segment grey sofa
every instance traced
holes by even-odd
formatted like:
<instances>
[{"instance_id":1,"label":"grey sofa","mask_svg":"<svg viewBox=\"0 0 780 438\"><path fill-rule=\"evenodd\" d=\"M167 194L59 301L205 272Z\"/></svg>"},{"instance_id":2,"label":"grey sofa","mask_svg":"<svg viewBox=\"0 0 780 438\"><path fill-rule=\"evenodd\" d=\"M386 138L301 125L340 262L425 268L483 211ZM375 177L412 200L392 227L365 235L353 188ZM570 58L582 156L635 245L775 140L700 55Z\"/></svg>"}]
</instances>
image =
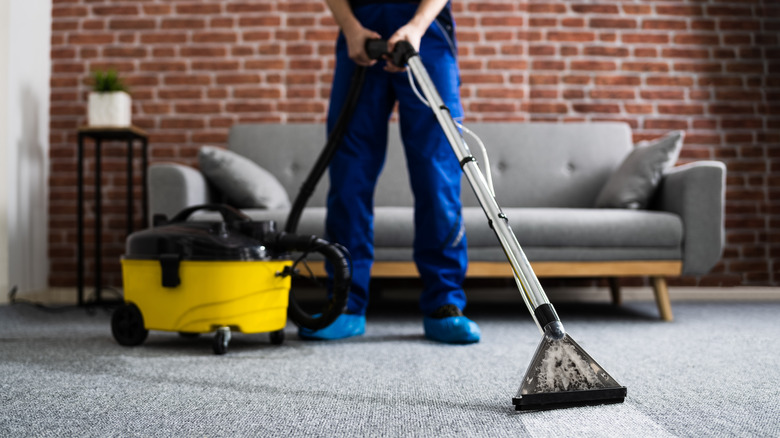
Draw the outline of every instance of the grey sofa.
<instances>
[{"instance_id":1,"label":"grey sofa","mask_svg":"<svg viewBox=\"0 0 780 438\"><path fill-rule=\"evenodd\" d=\"M700 161L667 169L647 209L593 208L598 195L607 180L634 148L629 126L618 122L590 123L484 123L468 126L483 139L489 154L497 200L539 277L608 277L614 302L621 302L617 278L631 276L651 277L661 318L667 321L673 319L665 277L706 274L720 259L724 239L723 217L725 168L720 162ZM375 230L376 262L372 275L379 277L409 277L418 275L412 261L413 220L412 199L397 127L391 127L387 161L375 195ZM293 200L325 143L325 127L318 124L256 124L234 126L229 134L228 149L252 160L275 176ZM195 168L169 163L157 163L149 169L150 213L171 215L188 206L214 201L214 195L205 176ZM466 179L463 183L464 214L469 252L469 277L512 277L511 269ZM326 173L304 212L298 232L324 236ZM257 219L275 219L282 228L289 210L246 209L247 214ZM199 219L212 219L215 213L202 213ZM480 150L472 146L472 153L480 160Z\"/></svg>"}]
</instances>

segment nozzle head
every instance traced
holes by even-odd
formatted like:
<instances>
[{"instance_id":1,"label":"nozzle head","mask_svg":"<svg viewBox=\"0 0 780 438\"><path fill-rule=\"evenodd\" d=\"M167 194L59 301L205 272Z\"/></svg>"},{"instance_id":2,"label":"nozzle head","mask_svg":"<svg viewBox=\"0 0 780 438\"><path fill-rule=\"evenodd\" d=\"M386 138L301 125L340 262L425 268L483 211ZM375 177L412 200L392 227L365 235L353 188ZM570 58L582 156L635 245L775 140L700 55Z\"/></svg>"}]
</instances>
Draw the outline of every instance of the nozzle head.
<instances>
[{"instance_id":1,"label":"nozzle head","mask_svg":"<svg viewBox=\"0 0 780 438\"><path fill-rule=\"evenodd\" d=\"M563 324L559 321L553 321L549 323L544 327L545 336L552 340L560 340L564 338L566 334Z\"/></svg>"}]
</instances>

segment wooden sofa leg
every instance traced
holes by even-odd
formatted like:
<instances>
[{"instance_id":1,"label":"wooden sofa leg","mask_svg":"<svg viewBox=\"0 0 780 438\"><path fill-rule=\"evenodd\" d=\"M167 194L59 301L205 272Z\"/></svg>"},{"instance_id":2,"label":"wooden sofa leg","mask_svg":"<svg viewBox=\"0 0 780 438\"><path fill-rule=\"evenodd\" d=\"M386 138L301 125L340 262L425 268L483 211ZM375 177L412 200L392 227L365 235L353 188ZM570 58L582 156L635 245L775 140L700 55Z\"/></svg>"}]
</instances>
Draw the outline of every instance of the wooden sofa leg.
<instances>
[{"instance_id":1,"label":"wooden sofa leg","mask_svg":"<svg viewBox=\"0 0 780 438\"><path fill-rule=\"evenodd\" d=\"M656 301L661 319L665 321L673 321L673 316L666 279L663 277L652 277L651 280L652 280Z\"/></svg>"},{"instance_id":2,"label":"wooden sofa leg","mask_svg":"<svg viewBox=\"0 0 780 438\"><path fill-rule=\"evenodd\" d=\"M611 296L613 305L618 306L622 306L622 298L619 281L618 277L609 277L608 279Z\"/></svg>"}]
</instances>

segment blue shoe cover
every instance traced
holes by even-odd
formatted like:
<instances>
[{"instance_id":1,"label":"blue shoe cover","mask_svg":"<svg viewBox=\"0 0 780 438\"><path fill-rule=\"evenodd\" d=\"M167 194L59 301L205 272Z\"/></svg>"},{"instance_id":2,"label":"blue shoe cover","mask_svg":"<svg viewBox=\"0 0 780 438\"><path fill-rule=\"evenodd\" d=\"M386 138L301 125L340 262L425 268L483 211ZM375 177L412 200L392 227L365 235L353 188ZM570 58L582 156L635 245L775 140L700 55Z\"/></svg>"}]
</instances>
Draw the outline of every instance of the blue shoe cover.
<instances>
[{"instance_id":1,"label":"blue shoe cover","mask_svg":"<svg viewBox=\"0 0 780 438\"><path fill-rule=\"evenodd\" d=\"M425 335L428 339L444 343L457 344L467 344L479 342L481 333L477 324L464 316L453 316L439 319L428 317L423 318Z\"/></svg>"},{"instance_id":2,"label":"blue shoe cover","mask_svg":"<svg viewBox=\"0 0 780 438\"><path fill-rule=\"evenodd\" d=\"M316 331L300 327L298 333L300 338L308 340L329 340L342 339L350 337L357 336L364 334L365 330L366 319L364 315L360 315L342 314L330 325L322 329Z\"/></svg>"}]
</instances>

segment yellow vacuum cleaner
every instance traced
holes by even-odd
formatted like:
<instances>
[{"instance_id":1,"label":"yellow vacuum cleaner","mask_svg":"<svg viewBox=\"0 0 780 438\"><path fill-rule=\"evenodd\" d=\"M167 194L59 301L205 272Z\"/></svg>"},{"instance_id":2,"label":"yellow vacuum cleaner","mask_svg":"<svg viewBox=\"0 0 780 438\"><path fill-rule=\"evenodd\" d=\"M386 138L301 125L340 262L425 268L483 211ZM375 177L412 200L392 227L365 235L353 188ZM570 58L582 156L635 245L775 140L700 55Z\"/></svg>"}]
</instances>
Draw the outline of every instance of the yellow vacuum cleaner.
<instances>
[{"instance_id":1,"label":"yellow vacuum cleaner","mask_svg":"<svg viewBox=\"0 0 780 438\"><path fill-rule=\"evenodd\" d=\"M351 277L350 267L344 249L314 236L303 236L275 231L274 221L255 222L241 212L227 205L203 205L185 209L169 221L163 217L155 217L155 227L134 233L128 237L122 264L125 303L114 312L111 323L113 336L119 344L127 346L139 345L145 341L149 330L178 332L185 336L214 332L213 350L217 354L226 354L232 331L244 333L270 333L271 343L283 343L289 305L290 315L296 324L317 330L328 325L340 315L345 305ZM335 268L333 294L326 308L315 317L304 312L290 296L291 280L297 271L296 267L309 253L318 252ZM202 209L217 210L224 220L213 222L189 221L189 216ZM303 253L293 261L292 254Z\"/></svg>"}]
</instances>

